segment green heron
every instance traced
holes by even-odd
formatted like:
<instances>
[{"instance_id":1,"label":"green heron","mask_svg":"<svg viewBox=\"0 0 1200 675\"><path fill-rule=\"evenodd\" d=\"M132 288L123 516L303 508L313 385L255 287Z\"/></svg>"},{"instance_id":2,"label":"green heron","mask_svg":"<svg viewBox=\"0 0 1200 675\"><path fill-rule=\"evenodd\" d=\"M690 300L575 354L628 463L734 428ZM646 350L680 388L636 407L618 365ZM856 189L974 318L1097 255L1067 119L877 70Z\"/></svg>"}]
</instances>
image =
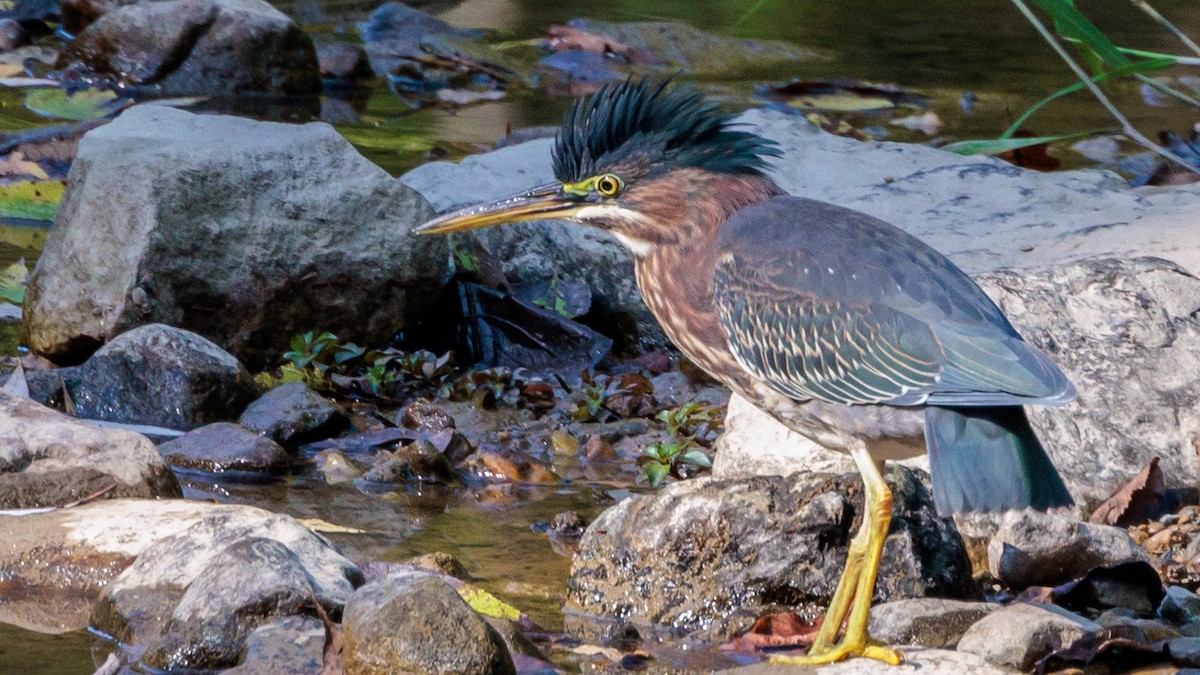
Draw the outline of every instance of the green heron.
<instances>
[{"instance_id":1,"label":"green heron","mask_svg":"<svg viewBox=\"0 0 1200 675\"><path fill-rule=\"evenodd\" d=\"M736 128L700 96L644 81L610 85L573 105L557 135L553 151L555 182L506 199L446 214L418 228L420 233L444 233L518 221L558 218L606 230L629 249L642 297L671 340L692 361L782 423L823 446L850 454L863 478L865 506L861 527L850 542L847 564L811 650L797 663L826 663L857 655L899 664L901 654L872 641L866 633L870 603L892 509L891 493L882 476L883 461L929 453L935 503L940 513L1058 507L1073 503L1065 485L1030 427L1022 405L1062 405L1074 398L1074 386L1045 354L1025 342L996 305L950 260L906 232L871 216L831 204L788 195L765 174L768 158L780 156L773 142Z\"/></svg>"}]
</instances>

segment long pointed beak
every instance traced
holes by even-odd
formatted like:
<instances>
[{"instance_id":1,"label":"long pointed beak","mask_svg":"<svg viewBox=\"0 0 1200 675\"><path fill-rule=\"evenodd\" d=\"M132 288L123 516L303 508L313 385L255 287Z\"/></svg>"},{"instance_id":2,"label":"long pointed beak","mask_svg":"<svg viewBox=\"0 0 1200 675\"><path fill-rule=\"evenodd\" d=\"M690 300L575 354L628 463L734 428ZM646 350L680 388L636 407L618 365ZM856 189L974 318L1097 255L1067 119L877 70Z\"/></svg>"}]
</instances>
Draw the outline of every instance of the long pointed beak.
<instances>
[{"instance_id":1,"label":"long pointed beak","mask_svg":"<svg viewBox=\"0 0 1200 675\"><path fill-rule=\"evenodd\" d=\"M540 219L569 218L588 205L584 196L562 192L561 185L556 183L539 187L524 193L486 204L472 206L443 215L420 226L413 231L419 234L439 234L481 228L494 225Z\"/></svg>"}]
</instances>

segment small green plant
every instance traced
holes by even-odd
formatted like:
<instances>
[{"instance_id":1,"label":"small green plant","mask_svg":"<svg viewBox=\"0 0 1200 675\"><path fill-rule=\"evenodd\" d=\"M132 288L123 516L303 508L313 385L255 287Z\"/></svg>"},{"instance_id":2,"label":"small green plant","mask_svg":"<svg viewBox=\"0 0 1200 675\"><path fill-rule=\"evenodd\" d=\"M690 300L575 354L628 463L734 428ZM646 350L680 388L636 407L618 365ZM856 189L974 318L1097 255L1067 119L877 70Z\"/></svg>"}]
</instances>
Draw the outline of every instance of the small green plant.
<instances>
[{"instance_id":1,"label":"small green plant","mask_svg":"<svg viewBox=\"0 0 1200 675\"><path fill-rule=\"evenodd\" d=\"M283 354L283 358L288 361L296 368L301 370L309 368L324 371L328 366L338 345L337 335L327 332L317 335L311 331L294 337L290 344L291 350Z\"/></svg>"},{"instance_id":2,"label":"small green plant","mask_svg":"<svg viewBox=\"0 0 1200 675\"><path fill-rule=\"evenodd\" d=\"M711 461L707 454L691 445L691 441L671 441L649 444L643 450L643 456L637 460L651 486L658 487L669 474L681 479L691 474L700 470L711 468Z\"/></svg>"},{"instance_id":3,"label":"small green plant","mask_svg":"<svg viewBox=\"0 0 1200 675\"><path fill-rule=\"evenodd\" d=\"M691 401L673 409L663 410L657 415L657 419L664 423L667 431L671 436L686 439L691 439L701 442L711 436L715 436L723 422L724 412L722 408L708 405L699 401Z\"/></svg>"}]
</instances>

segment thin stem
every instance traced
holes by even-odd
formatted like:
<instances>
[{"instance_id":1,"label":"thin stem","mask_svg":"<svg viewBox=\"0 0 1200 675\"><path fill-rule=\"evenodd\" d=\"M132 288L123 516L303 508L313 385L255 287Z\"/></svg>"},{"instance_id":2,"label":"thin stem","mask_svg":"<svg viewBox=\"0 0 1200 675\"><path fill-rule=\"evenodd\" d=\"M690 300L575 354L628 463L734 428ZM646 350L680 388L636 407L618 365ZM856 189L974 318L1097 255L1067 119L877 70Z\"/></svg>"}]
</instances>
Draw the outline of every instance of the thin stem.
<instances>
[{"instance_id":1,"label":"thin stem","mask_svg":"<svg viewBox=\"0 0 1200 675\"><path fill-rule=\"evenodd\" d=\"M1140 73L1135 73L1134 76L1146 85L1162 93L1177 99L1192 106L1200 108L1200 101L1159 81Z\"/></svg>"},{"instance_id":2,"label":"thin stem","mask_svg":"<svg viewBox=\"0 0 1200 675\"><path fill-rule=\"evenodd\" d=\"M1200 174L1200 167L1191 165L1185 160L1169 150L1160 146L1141 134L1116 107L1078 63L1074 60L1062 45L1022 0L1012 0L1013 3L1075 74L1097 99L1121 125L1123 133L1138 144L1194 173Z\"/></svg>"},{"instance_id":3,"label":"thin stem","mask_svg":"<svg viewBox=\"0 0 1200 675\"><path fill-rule=\"evenodd\" d=\"M1200 56L1200 46L1159 13L1144 0L1131 0L1131 2L1163 27L1174 35L1184 44L1196 54Z\"/></svg>"}]
</instances>

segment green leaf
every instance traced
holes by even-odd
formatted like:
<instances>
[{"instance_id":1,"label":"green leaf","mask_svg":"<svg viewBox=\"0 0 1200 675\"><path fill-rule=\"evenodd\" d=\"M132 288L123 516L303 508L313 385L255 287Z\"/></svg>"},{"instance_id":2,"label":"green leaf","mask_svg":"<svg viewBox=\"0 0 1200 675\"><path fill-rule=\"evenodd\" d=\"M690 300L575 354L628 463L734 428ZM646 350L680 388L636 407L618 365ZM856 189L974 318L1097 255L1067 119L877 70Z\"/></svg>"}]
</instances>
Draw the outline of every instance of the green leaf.
<instances>
[{"instance_id":1,"label":"green leaf","mask_svg":"<svg viewBox=\"0 0 1200 675\"><path fill-rule=\"evenodd\" d=\"M63 181L57 180L31 182L27 181L14 183L0 184L0 216L7 217L43 220L51 220L61 200L65 185Z\"/></svg>"},{"instance_id":2,"label":"green leaf","mask_svg":"<svg viewBox=\"0 0 1200 675\"><path fill-rule=\"evenodd\" d=\"M109 90L89 89L72 92L57 88L44 88L31 91L26 97L25 105L29 110L44 116L72 120L88 120L106 117L115 110L114 102L118 99L117 94Z\"/></svg>"},{"instance_id":3,"label":"green leaf","mask_svg":"<svg viewBox=\"0 0 1200 675\"><path fill-rule=\"evenodd\" d=\"M1107 65L1116 67L1127 63L1128 59L1100 30L1067 0L1031 0L1032 3L1040 8L1052 17L1057 31L1063 36L1076 39L1093 52Z\"/></svg>"},{"instance_id":4,"label":"green leaf","mask_svg":"<svg viewBox=\"0 0 1200 675\"><path fill-rule=\"evenodd\" d=\"M0 271L0 301L6 301L20 306L24 302L28 270L24 261L17 261Z\"/></svg>"},{"instance_id":5,"label":"green leaf","mask_svg":"<svg viewBox=\"0 0 1200 675\"><path fill-rule=\"evenodd\" d=\"M690 450L682 456L682 461L706 468L711 468L712 466L711 459L703 452L699 450Z\"/></svg>"},{"instance_id":6,"label":"green leaf","mask_svg":"<svg viewBox=\"0 0 1200 675\"><path fill-rule=\"evenodd\" d=\"M652 462L645 465L644 470L651 486L657 487L666 478L669 473L669 466L659 462Z\"/></svg>"},{"instance_id":7,"label":"green leaf","mask_svg":"<svg viewBox=\"0 0 1200 675\"><path fill-rule=\"evenodd\" d=\"M1071 140L1091 135L1092 131L1066 135L1025 138L970 140L952 143L942 147L943 150L966 156L983 154L992 155L1040 144Z\"/></svg>"}]
</instances>

